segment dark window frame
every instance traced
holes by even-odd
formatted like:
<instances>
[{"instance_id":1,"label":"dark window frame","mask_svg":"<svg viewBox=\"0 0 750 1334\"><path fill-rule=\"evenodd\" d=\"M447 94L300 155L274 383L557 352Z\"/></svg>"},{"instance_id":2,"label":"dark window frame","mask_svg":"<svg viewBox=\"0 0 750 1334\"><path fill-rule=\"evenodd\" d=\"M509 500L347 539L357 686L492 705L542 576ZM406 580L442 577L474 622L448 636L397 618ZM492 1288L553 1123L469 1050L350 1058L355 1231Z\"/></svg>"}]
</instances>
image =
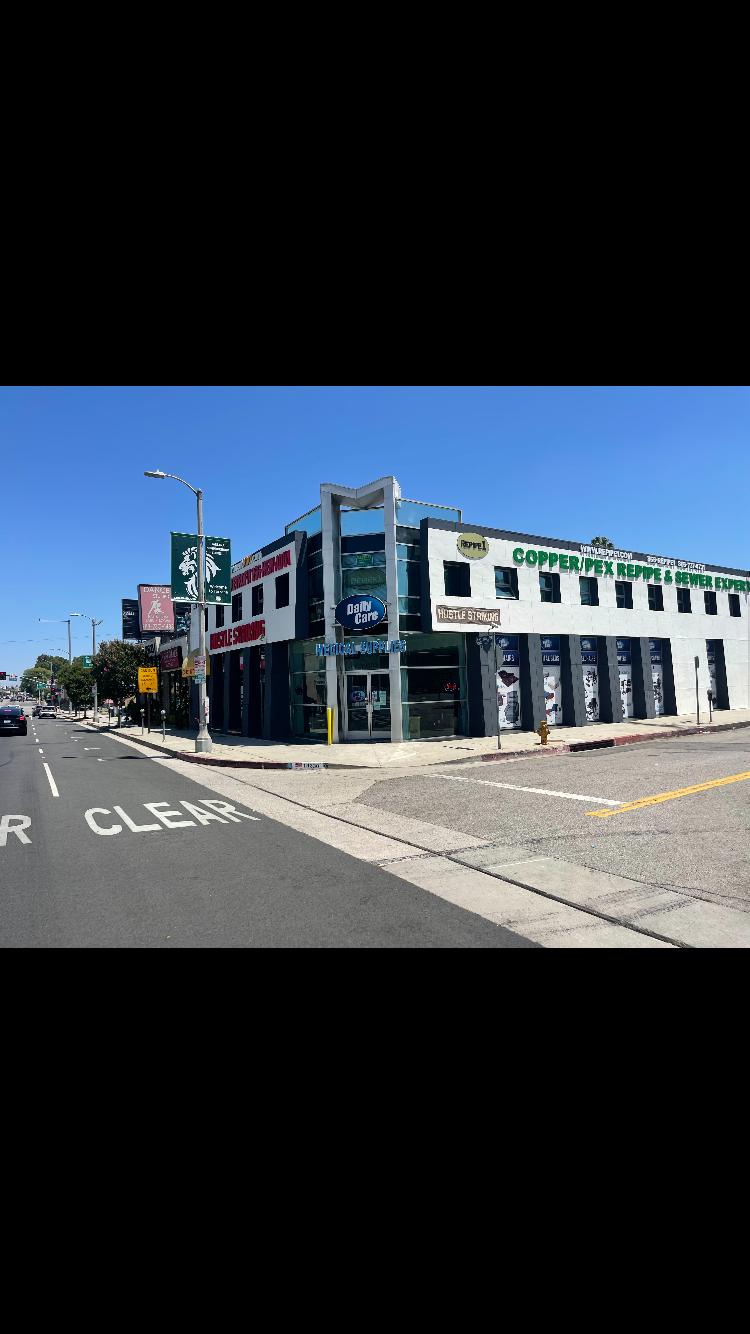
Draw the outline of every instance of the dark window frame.
<instances>
[{"instance_id":1,"label":"dark window frame","mask_svg":"<svg viewBox=\"0 0 750 1334\"><path fill-rule=\"evenodd\" d=\"M252 616L263 615L263 606L264 602L263 591L263 583L260 582L252 587Z\"/></svg>"},{"instance_id":2,"label":"dark window frame","mask_svg":"<svg viewBox=\"0 0 750 1334\"><path fill-rule=\"evenodd\" d=\"M681 587L677 589L677 609L678 613L687 614L692 614L690 587Z\"/></svg>"},{"instance_id":3,"label":"dark window frame","mask_svg":"<svg viewBox=\"0 0 750 1334\"><path fill-rule=\"evenodd\" d=\"M581 605L590 606L599 606L598 585L598 579L595 577L579 575L579 593ZM589 601L584 603L584 595L583 584L588 583L588 591Z\"/></svg>"},{"instance_id":4,"label":"dark window frame","mask_svg":"<svg viewBox=\"0 0 750 1334\"><path fill-rule=\"evenodd\" d=\"M717 615L717 598L715 590L704 590L704 606L705 614L710 615Z\"/></svg>"},{"instance_id":5,"label":"dark window frame","mask_svg":"<svg viewBox=\"0 0 750 1334\"><path fill-rule=\"evenodd\" d=\"M507 567L494 567L495 577L499 572L510 576L509 582L510 588L510 597L502 596L497 592L497 577L495 581L496 595L496 599L505 601L513 599L518 600L519 596L518 587L518 573L516 569Z\"/></svg>"},{"instance_id":6,"label":"dark window frame","mask_svg":"<svg viewBox=\"0 0 750 1334\"><path fill-rule=\"evenodd\" d=\"M560 577L558 573L553 573L548 571L544 571L539 574L539 583L540 601L547 603L560 603L561 599L560 588ZM542 585L542 579L549 579L551 582L551 590ZM552 595L550 598L544 595L551 591Z\"/></svg>"},{"instance_id":7,"label":"dark window frame","mask_svg":"<svg viewBox=\"0 0 750 1334\"><path fill-rule=\"evenodd\" d=\"M444 584L445 596L456 597L471 597L471 569L468 562L444 561Z\"/></svg>"},{"instance_id":8,"label":"dark window frame","mask_svg":"<svg viewBox=\"0 0 750 1334\"><path fill-rule=\"evenodd\" d=\"M223 605L217 605L215 609L215 625L217 629L223 627L225 622L225 610Z\"/></svg>"},{"instance_id":9,"label":"dark window frame","mask_svg":"<svg viewBox=\"0 0 750 1334\"><path fill-rule=\"evenodd\" d=\"M648 602L649 610L660 611L664 611L663 594L663 589L661 585L648 584Z\"/></svg>"},{"instance_id":10,"label":"dark window frame","mask_svg":"<svg viewBox=\"0 0 750 1334\"><path fill-rule=\"evenodd\" d=\"M287 572L275 577L275 584L276 610L289 606L290 598L290 586L289 573Z\"/></svg>"},{"instance_id":11,"label":"dark window frame","mask_svg":"<svg viewBox=\"0 0 750 1334\"><path fill-rule=\"evenodd\" d=\"M232 596L232 622L242 621L242 592L238 592Z\"/></svg>"},{"instance_id":12,"label":"dark window frame","mask_svg":"<svg viewBox=\"0 0 750 1334\"><path fill-rule=\"evenodd\" d=\"M741 617L741 610L740 595L736 593L728 593L729 609L729 615L733 617Z\"/></svg>"},{"instance_id":13,"label":"dark window frame","mask_svg":"<svg viewBox=\"0 0 750 1334\"><path fill-rule=\"evenodd\" d=\"M616 599L616 606L620 609L633 609L632 588L632 582L622 581L616 581L615 585Z\"/></svg>"}]
</instances>

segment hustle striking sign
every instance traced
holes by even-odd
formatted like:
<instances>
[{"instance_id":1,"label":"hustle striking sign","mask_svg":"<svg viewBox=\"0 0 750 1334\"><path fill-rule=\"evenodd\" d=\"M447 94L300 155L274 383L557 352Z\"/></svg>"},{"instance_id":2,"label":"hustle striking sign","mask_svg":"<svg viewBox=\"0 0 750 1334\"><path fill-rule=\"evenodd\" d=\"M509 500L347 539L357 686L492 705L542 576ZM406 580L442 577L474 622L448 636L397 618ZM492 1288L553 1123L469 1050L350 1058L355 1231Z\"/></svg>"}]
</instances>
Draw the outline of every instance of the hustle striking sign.
<instances>
[{"instance_id":1,"label":"hustle striking sign","mask_svg":"<svg viewBox=\"0 0 750 1334\"><path fill-rule=\"evenodd\" d=\"M435 620L441 623L500 626L500 608L480 608L462 607L458 608L441 605L436 605Z\"/></svg>"}]
</instances>

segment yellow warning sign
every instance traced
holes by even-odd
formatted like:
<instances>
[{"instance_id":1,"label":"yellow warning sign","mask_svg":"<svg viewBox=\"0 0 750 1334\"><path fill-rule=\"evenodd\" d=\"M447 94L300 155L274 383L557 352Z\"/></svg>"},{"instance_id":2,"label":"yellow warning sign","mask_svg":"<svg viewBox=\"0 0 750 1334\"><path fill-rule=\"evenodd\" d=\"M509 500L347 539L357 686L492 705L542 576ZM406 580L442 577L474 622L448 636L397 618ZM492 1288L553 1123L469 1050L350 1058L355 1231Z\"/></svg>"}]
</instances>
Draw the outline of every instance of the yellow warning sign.
<instances>
[{"instance_id":1,"label":"yellow warning sign","mask_svg":"<svg viewBox=\"0 0 750 1334\"><path fill-rule=\"evenodd\" d=\"M138 667L138 689L139 693L157 692L158 684L157 669L154 667L142 668Z\"/></svg>"}]
</instances>

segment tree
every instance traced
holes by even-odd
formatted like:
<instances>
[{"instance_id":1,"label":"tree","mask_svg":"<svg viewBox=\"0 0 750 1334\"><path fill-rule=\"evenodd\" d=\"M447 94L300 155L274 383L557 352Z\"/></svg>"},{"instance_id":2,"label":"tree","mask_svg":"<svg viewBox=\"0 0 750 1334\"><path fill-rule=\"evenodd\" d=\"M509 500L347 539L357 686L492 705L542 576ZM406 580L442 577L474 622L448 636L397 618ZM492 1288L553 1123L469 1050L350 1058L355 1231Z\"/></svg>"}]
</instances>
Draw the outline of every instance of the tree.
<instances>
[{"instance_id":1,"label":"tree","mask_svg":"<svg viewBox=\"0 0 750 1334\"><path fill-rule=\"evenodd\" d=\"M96 681L99 699L111 698L115 703L122 705L128 697L138 693L138 667L154 666L153 657L149 658L144 648L139 645L128 643L121 640L104 641L93 659L92 678Z\"/></svg>"},{"instance_id":2,"label":"tree","mask_svg":"<svg viewBox=\"0 0 750 1334\"><path fill-rule=\"evenodd\" d=\"M45 685L49 679L49 669L34 667L25 670L22 675L20 684L22 690L28 693L36 693L37 689L37 683L40 682Z\"/></svg>"},{"instance_id":3,"label":"tree","mask_svg":"<svg viewBox=\"0 0 750 1334\"><path fill-rule=\"evenodd\" d=\"M614 549L614 544L608 537L602 536L597 536L592 538L590 545L602 547L608 549Z\"/></svg>"},{"instance_id":4,"label":"tree","mask_svg":"<svg viewBox=\"0 0 750 1334\"><path fill-rule=\"evenodd\" d=\"M69 666L67 657L42 654L37 657L35 667L47 671L48 676L51 674L56 676L61 668Z\"/></svg>"},{"instance_id":5,"label":"tree","mask_svg":"<svg viewBox=\"0 0 750 1334\"><path fill-rule=\"evenodd\" d=\"M71 664L65 663L59 672L58 679L77 712L79 708L83 706L85 712L87 707L92 701L92 690L93 678L91 669L83 668L79 657Z\"/></svg>"}]
</instances>

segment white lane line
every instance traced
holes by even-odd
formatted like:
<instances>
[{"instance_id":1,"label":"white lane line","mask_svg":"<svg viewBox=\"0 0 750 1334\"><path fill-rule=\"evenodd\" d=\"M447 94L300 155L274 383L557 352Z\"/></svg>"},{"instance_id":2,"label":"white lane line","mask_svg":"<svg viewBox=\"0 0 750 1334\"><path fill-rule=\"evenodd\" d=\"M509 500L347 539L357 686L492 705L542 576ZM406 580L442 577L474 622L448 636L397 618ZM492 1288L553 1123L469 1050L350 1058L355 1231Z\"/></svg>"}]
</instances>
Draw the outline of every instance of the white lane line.
<instances>
[{"instance_id":1,"label":"white lane line","mask_svg":"<svg viewBox=\"0 0 750 1334\"><path fill-rule=\"evenodd\" d=\"M45 761L44 768L47 774L53 797L59 797L59 793L54 779L52 775L48 764Z\"/></svg>"},{"instance_id":2,"label":"white lane line","mask_svg":"<svg viewBox=\"0 0 750 1334\"><path fill-rule=\"evenodd\" d=\"M43 752L42 748L39 748L39 753L42 754L43 754Z\"/></svg>"},{"instance_id":3,"label":"white lane line","mask_svg":"<svg viewBox=\"0 0 750 1334\"><path fill-rule=\"evenodd\" d=\"M505 789L582 801L596 800L602 804L615 807L621 805L623 801L615 801L597 797L595 798L585 795L576 794L495 782L488 780L477 780L441 774L428 775L448 781L456 781L489 786Z\"/></svg>"}]
</instances>

